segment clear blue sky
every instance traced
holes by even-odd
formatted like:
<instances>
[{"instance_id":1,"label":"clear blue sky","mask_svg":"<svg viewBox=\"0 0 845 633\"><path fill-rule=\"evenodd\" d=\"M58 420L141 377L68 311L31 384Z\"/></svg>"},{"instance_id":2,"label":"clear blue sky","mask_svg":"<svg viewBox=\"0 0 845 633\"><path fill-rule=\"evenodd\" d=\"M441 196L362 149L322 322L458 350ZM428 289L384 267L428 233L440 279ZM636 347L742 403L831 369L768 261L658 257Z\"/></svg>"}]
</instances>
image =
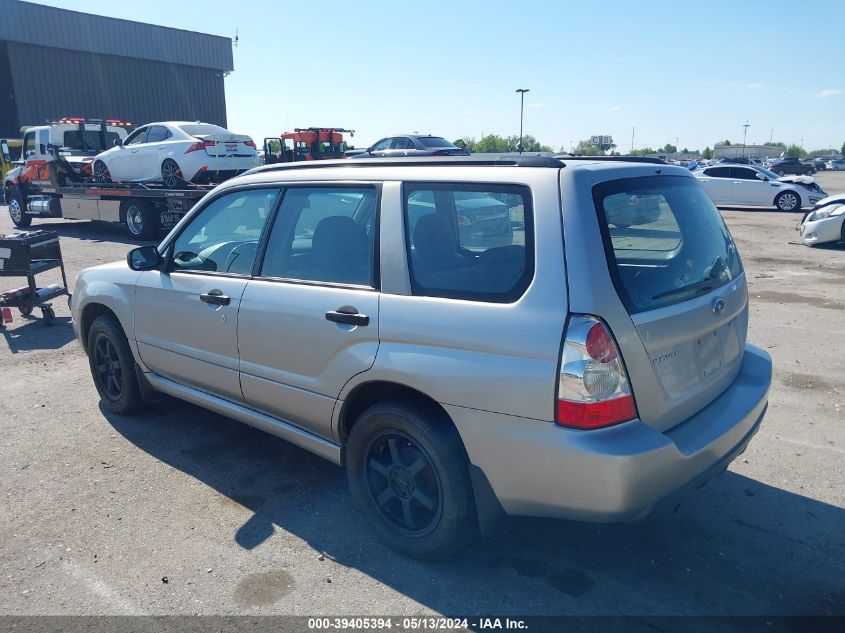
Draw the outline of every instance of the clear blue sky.
<instances>
[{"instance_id":1,"label":"clear blue sky","mask_svg":"<svg viewBox=\"0 0 845 633\"><path fill-rule=\"evenodd\" d=\"M742 142L742 124L749 120L748 143L767 141L773 128L775 141L804 142L805 148L840 147L845 140L845 0L718 0L655 2L626 0L560 1L453 0L449 1L223 0L46 0L42 4L226 36L241 36L234 54L235 70L226 80L229 128L262 139L292 127L337 126L357 129L354 145L365 146L386 135L409 130L455 138L493 132L503 135L518 134L520 101L515 88L529 88L525 103L525 131L556 148L595 134L610 134L623 150L630 149L633 127L636 147L671 144L700 149L726 138Z\"/></svg>"}]
</instances>

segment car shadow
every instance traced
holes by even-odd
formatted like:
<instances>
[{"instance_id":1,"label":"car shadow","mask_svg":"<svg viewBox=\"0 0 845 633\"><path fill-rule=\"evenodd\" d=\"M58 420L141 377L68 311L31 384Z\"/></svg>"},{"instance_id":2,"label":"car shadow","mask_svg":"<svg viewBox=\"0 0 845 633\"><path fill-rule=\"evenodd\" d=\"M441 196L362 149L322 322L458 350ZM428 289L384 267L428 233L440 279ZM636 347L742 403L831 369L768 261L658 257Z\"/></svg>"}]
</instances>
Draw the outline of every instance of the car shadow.
<instances>
[{"instance_id":1,"label":"car shadow","mask_svg":"<svg viewBox=\"0 0 845 633\"><path fill-rule=\"evenodd\" d=\"M128 418L102 411L115 430L140 449L199 480L254 513L243 525L231 525L233 540L247 551L274 537L274 526L293 534L330 559L357 570L434 611L447 614L637 614L642 615L845 614L845 510L729 471L692 495L679 509L661 511L643 522L627 525L600 525L551 520L517 519L508 535L495 542L477 542L445 563L429 563L408 559L393 552L380 543L348 499L344 470L284 441L205 410L168 398L140 417Z\"/></svg>"},{"instance_id":2,"label":"car shadow","mask_svg":"<svg viewBox=\"0 0 845 633\"><path fill-rule=\"evenodd\" d=\"M40 350L56 350L65 346L75 338L70 317L54 317L52 326L46 325L37 307L29 317L21 317L15 309L13 313L15 319L26 319L26 323L17 327L11 327L7 326L0 330L0 335L5 341L12 354L29 351Z\"/></svg>"},{"instance_id":3,"label":"car shadow","mask_svg":"<svg viewBox=\"0 0 845 633\"><path fill-rule=\"evenodd\" d=\"M782 211L773 206L727 206L719 205L718 209L722 211L755 212L753 213L765 212L769 212L781 214L788 214L796 216L803 216L810 209L807 207L790 211Z\"/></svg>"},{"instance_id":4,"label":"car shadow","mask_svg":"<svg viewBox=\"0 0 845 633\"><path fill-rule=\"evenodd\" d=\"M102 242L123 244L134 247L145 244L157 243L166 235L166 231L160 233L156 240L148 241L132 238L128 233L125 225L117 223L98 221L59 221L53 220L39 222L26 230L49 230L57 232L60 237L71 238L93 242Z\"/></svg>"}]
</instances>

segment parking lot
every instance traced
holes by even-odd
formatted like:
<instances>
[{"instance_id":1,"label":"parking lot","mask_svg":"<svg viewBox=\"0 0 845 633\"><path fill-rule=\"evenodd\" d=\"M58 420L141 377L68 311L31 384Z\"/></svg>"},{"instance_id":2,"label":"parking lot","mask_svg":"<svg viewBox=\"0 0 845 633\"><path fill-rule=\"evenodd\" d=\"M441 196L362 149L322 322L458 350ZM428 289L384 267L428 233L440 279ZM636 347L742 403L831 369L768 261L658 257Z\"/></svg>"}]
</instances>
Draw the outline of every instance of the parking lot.
<instances>
[{"instance_id":1,"label":"parking lot","mask_svg":"<svg viewBox=\"0 0 845 633\"><path fill-rule=\"evenodd\" d=\"M592 525L558 521L518 520L502 541L475 544L445 564L420 563L396 555L381 544L350 504L343 470L285 442L189 404L167 399L137 418L115 416L99 406L87 359L74 339L67 305L57 301L55 327L19 316L0 336L0 600L6 614L417 614L433 612L448 614L845 614L845 246L812 249L797 243L800 214L732 208L722 212L740 248L748 280L751 306L749 340L772 354L775 372L767 417L755 440L727 472L680 505L632 525ZM121 259L134 244L119 225L38 219L32 227L59 231L70 284L81 268ZM830 194L845 192L845 172L817 174L818 183ZM0 234L13 229L6 208L0 207Z\"/></svg>"}]
</instances>

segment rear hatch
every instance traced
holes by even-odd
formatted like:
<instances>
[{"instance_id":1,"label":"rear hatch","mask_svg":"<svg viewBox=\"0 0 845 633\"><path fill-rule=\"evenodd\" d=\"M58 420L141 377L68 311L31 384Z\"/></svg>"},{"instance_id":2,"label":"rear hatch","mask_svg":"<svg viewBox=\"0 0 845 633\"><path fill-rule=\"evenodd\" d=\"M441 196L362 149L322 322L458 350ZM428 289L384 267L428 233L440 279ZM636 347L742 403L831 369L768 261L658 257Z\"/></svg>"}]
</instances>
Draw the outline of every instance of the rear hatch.
<instances>
[{"instance_id":1,"label":"rear hatch","mask_svg":"<svg viewBox=\"0 0 845 633\"><path fill-rule=\"evenodd\" d=\"M255 145L251 138L247 135L229 134L215 134L195 137L204 142L205 151L209 156L218 157L246 157L255 156L257 152Z\"/></svg>"},{"instance_id":2,"label":"rear hatch","mask_svg":"<svg viewBox=\"0 0 845 633\"><path fill-rule=\"evenodd\" d=\"M613 284L627 311L637 336L626 336L626 331L613 331L622 345L622 350L641 420L663 431L688 418L721 394L738 374L744 354L748 318L746 282L737 249L715 205L694 178L666 175L656 175L608 181L592 189Z\"/></svg>"}]
</instances>

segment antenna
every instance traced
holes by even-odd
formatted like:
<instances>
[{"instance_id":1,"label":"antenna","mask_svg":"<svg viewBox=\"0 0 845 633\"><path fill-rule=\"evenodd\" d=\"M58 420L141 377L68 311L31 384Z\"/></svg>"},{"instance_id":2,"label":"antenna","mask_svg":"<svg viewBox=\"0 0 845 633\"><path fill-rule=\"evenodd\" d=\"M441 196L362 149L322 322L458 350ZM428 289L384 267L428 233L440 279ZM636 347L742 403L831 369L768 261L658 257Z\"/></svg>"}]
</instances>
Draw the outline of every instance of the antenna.
<instances>
[{"instance_id":1,"label":"antenna","mask_svg":"<svg viewBox=\"0 0 845 633\"><path fill-rule=\"evenodd\" d=\"M235 35L232 41L233 45L234 48L238 48L239 38L238 32L238 28L236 27L235 31Z\"/></svg>"}]
</instances>

